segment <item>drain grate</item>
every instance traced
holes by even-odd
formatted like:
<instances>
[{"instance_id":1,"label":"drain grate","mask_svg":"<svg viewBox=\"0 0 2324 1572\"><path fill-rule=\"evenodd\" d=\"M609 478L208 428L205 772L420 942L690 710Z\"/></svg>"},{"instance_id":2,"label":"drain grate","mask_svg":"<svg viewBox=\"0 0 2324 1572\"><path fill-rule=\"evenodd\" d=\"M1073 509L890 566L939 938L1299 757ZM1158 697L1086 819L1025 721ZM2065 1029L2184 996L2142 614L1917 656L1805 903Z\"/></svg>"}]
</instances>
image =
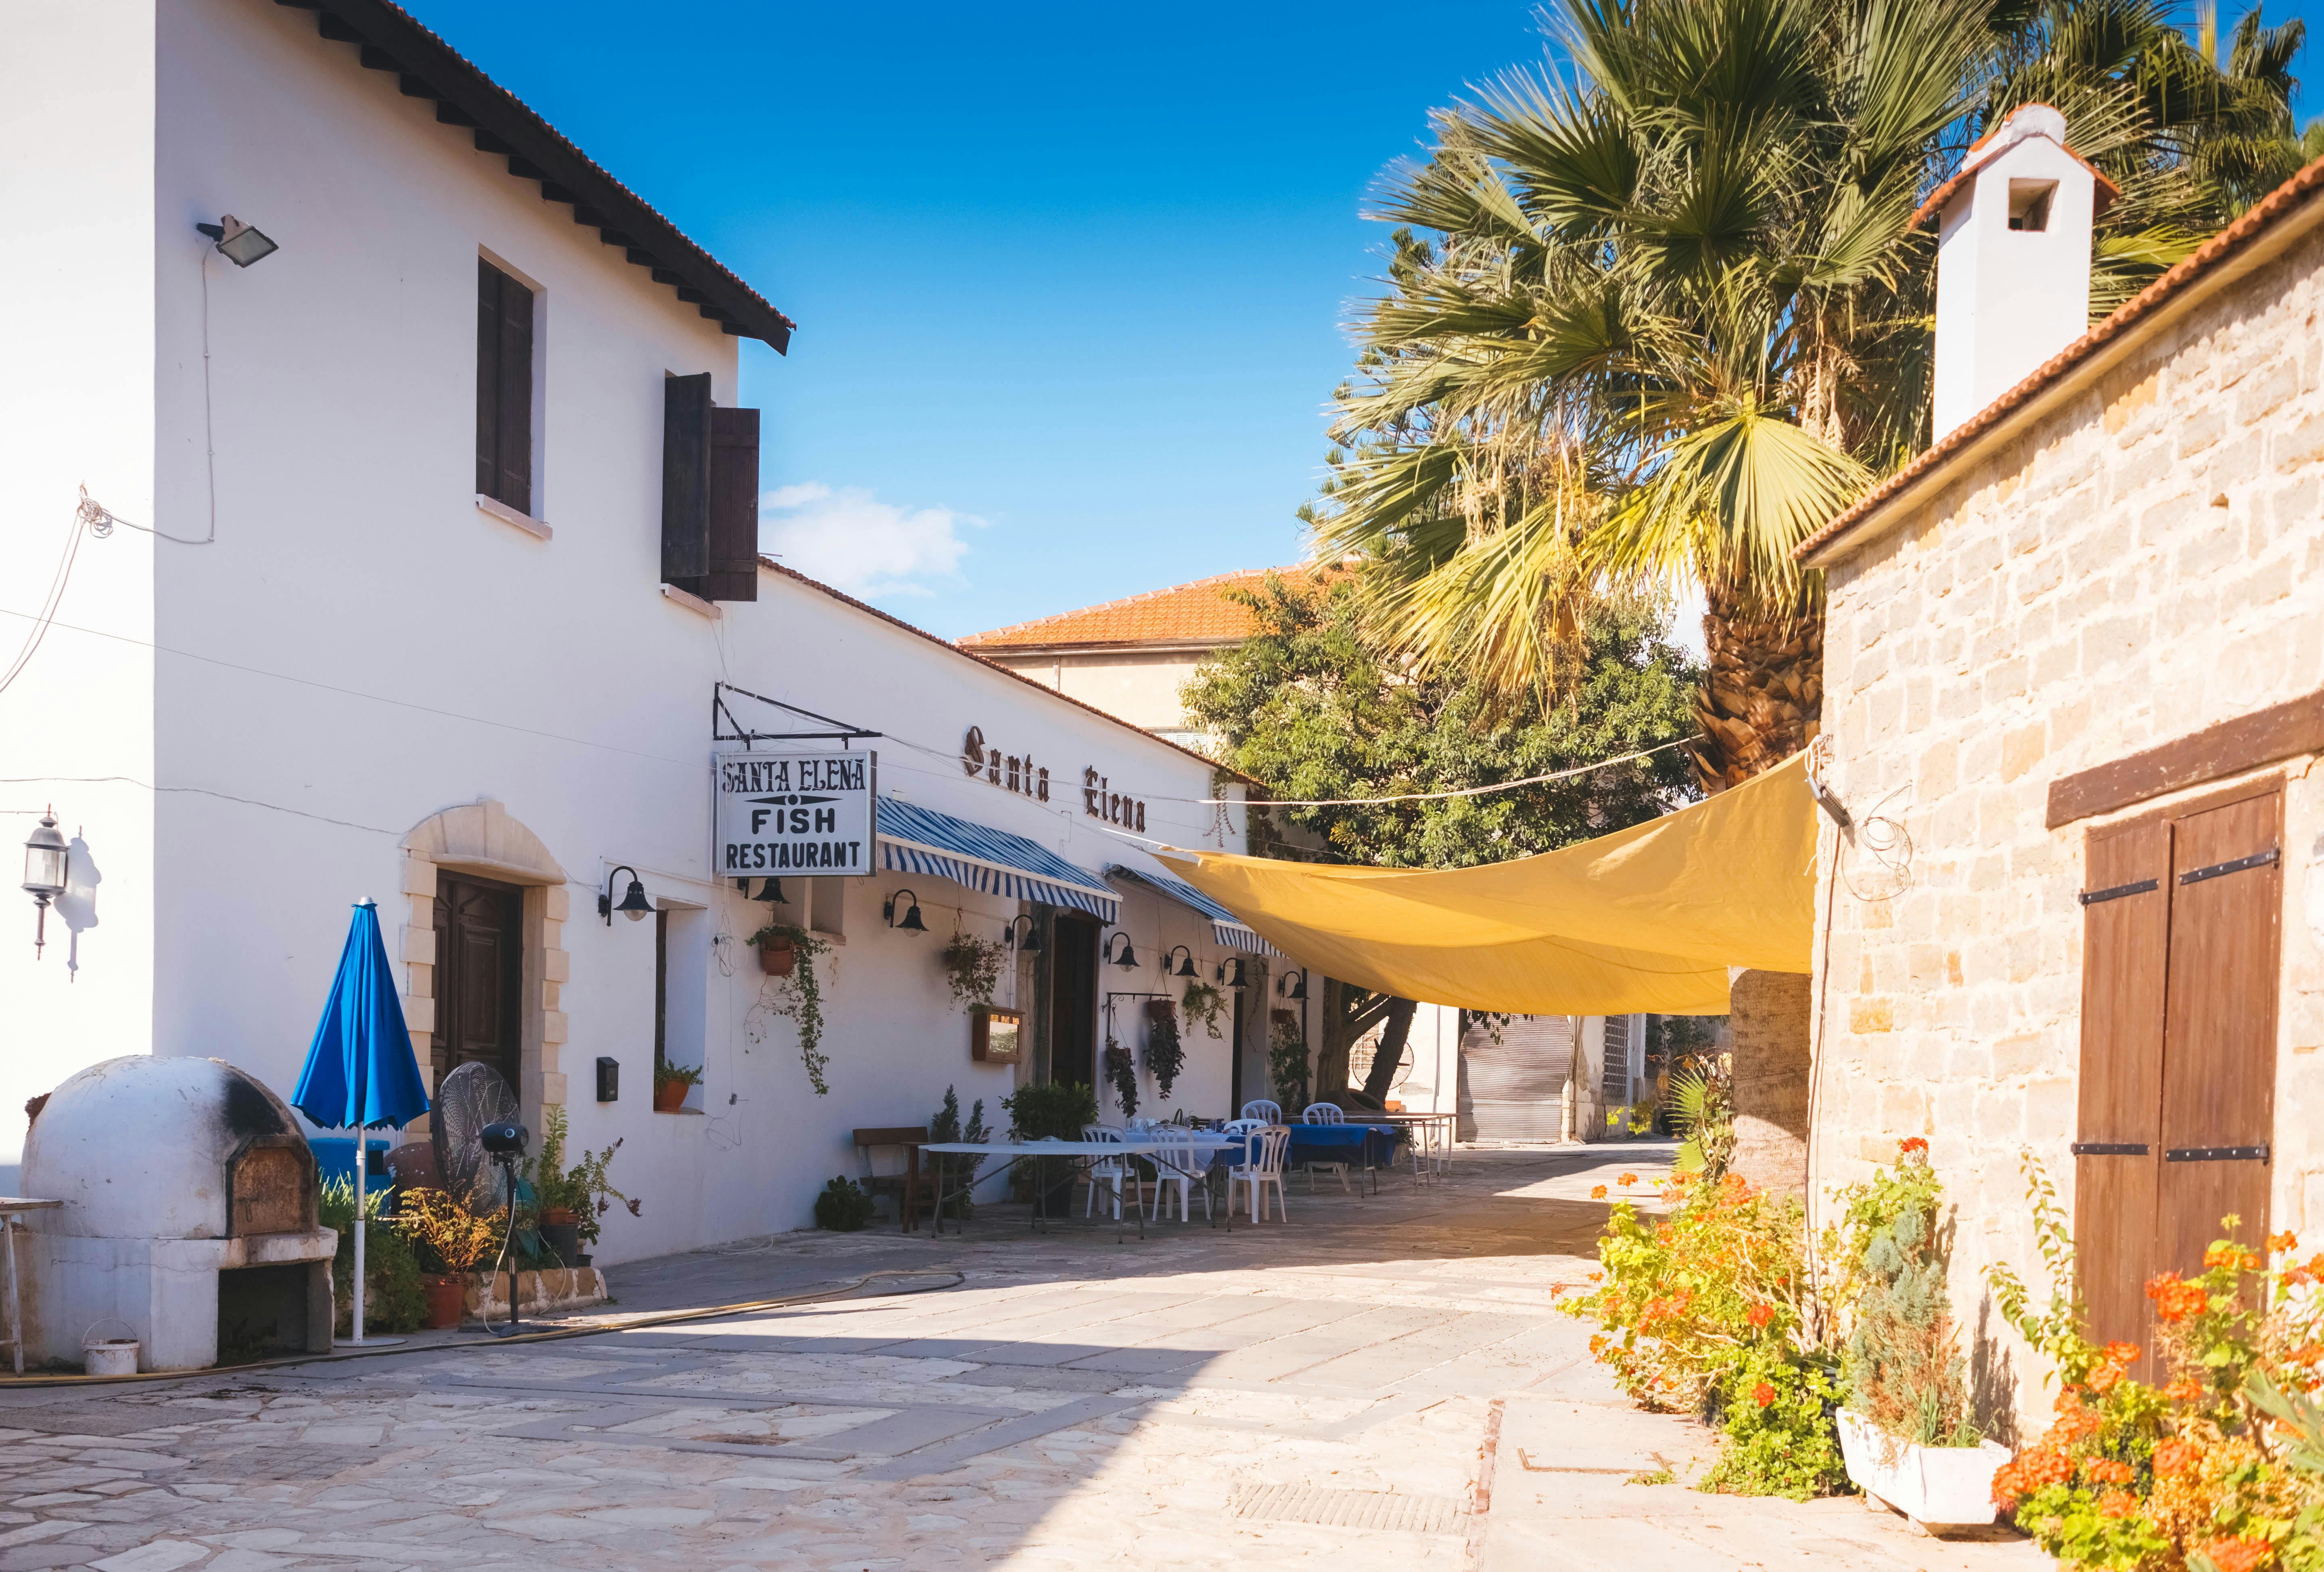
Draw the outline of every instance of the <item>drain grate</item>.
<instances>
[{"instance_id":1,"label":"drain grate","mask_svg":"<svg viewBox=\"0 0 2324 1572\"><path fill-rule=\"evenodd\" d=\"M1300 1485L1275 1484L1238 1488L1230 1501L1230 1512L1237 1517L1315 1525L1457 1535L1464 1530L1464 1515L1457 1503L1443 1497L1328 1489Z\"/></svg>"}]
</instances>

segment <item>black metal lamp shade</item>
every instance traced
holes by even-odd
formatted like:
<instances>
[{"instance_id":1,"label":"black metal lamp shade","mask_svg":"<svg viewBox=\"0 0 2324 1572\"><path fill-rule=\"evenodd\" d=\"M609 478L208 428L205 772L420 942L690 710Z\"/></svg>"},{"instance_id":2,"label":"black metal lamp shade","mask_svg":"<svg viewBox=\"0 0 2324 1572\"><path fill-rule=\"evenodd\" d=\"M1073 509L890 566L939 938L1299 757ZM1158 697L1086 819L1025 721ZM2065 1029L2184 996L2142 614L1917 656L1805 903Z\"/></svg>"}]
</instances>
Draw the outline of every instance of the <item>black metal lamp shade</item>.
<instances>
[{"instance_id":1,"label":"black metal lamp shade","mask_svg":"<svg viewBox=\"0 0 2324 1572\"><path fill-rule=\"evenodd\" d=\"M598 897L600 913L608 927L614 912L619 911L632 921L637 921L654 911L633 868L621 865L609 873L605 890ZM617 906L612 894L615 881L623 873L631 874L628 885Z\"/></svg>"},{"instance_id":2,"label":"black metal lamp shade","mask_svg":"<svg viewBox=\"0 0 2324 1572\"><path fill-rule=\"evenodd\" d=\"M1186 946L1179 945L1166 952L1162 964L1165 975L1191 979L1197 976L1190 950ZM1177 957L1175 968L1172 964L1173 957Z\"/></svg>"},{"instance_id":3,"label":"black metal lamp shade","mask_svg":"<svg viewBox=\"0 0 2324 1572\"><path fill-rule=\"evenodd\" d=\"M1239 990L1245 988L1248 985L1244 960L1238 956L1221 963L1215 975L1220 985L1229 988Z\"/></svg>"},{"instance_id":4,"label":"black metal lamp shade","mask_svg":"<svg viewBox=\"0 0 2324 1572\"><path fill-rule=\"evenodd\" d=\"M1102 957L1124 970L1136 969L1139 964L1132 943L1125 931L1119 931L1107 940ZM1118 956L1113 953L1113 942L1117 939L1120 940L1120 948Z\"/></svg>"},{"instance_id":5,"label":"black metal lamp shade","mask_svg":"<svg viewBox=\"0 0 2324 1572\"><path fill-rule=\"evenodd\" d=\"M890 928L915 932L927 932L915 891L900 889L887 899L883 908L883 917ZM899 903L904 903L905 909L900 920L896 916Z\"/></svg>"},{"instance_id":6,"label":"black metal lamp shade","mask_svg":"<svg viewBox=\"0 0 2324 1572\"><path fill-rule=\"evenodd\" d=\"M1284 996L1289 1001L1305 1001L1307 997L1306 973L1304 967L1286 975L1286 985Z\"/></svg>"},{"instance_id":7,"label":"black metal lamp shade","mask_svg":"<svg viewBox=\"0 0 2324 1572\"><path fill-rule=\"evenodd\" d=\"M1031 914L1020 914L1010 921L1006 930L1009 944L1024 954L1038 954L1043 948L1037 920ZM1021 922L1026 926L1020 940L1017 925Z\"/></svg>"}]
</instances>

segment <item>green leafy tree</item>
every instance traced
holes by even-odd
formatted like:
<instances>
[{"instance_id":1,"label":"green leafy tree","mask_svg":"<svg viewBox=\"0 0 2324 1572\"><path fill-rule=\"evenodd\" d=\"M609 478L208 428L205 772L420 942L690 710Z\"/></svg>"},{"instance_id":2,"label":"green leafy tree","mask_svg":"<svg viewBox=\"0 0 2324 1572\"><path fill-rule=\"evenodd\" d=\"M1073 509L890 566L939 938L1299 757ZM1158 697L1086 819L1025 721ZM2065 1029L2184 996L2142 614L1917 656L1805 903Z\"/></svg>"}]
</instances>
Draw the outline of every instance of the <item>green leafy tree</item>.
<instances>
[{"instance_id":1,"label":"green leafy tree","mask_svg":"<svg viewBox=\"0 0 2324 1572\"><path fill-rule=\"evenodd\" d=\"M1461 867L1550 851L1650 818L1693 794L1690 766L1674 743L1690 735L1689 698L1699 674L1684 652L1667 643L1667 619L1642 599L1592 605L1581 617L1576 677L1554 700L1532 693L1508 703L1473 678L1446 670L1422 675L1382 655L1365 627L1366 603L1354 579L1269 577L1257 591L1237 593L1257 618L1251 636L1202 665L1181 696L1188 716L1213 735L1220 762L1256 780L1278 801L1405 797L1504 784L1661 747L1664 751L1626 764L1479 796L1314 807L1275 806L1252 822L1254 845L1291 855L1276 822L1319 836L1335 859L1384 866ZM1323 989L1323 1031L1314 1086L1327 1099L1347 1085L1348 1049L1377 1025L1384 1033L1364 1090L1376 1101L1389 1086L1401 1059L1415 1003L1332 981Z\"/></svg>"}]
</instances>

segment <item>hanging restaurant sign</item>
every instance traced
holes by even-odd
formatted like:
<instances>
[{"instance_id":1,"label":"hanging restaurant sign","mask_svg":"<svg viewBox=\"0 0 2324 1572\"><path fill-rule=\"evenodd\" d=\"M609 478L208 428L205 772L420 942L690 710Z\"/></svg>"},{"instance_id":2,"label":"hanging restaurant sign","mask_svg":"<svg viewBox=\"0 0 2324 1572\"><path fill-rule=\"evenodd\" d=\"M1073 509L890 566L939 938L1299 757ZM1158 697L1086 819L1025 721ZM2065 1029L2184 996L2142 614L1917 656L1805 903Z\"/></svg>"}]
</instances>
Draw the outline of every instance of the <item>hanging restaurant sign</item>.
<instances>
[{"instance_id":1,"label":"hanging restaurant sign","mask_svg":"<svg viewBox=\"0 0 2324 1572\"><path fill-rule=\"evenodd\" d=\"M736 752L715 754L716 870L721 876L798 873L866 877L873 872L877 835L876 754L867 750L811 754Z\"/></svg>"}]
</instances>

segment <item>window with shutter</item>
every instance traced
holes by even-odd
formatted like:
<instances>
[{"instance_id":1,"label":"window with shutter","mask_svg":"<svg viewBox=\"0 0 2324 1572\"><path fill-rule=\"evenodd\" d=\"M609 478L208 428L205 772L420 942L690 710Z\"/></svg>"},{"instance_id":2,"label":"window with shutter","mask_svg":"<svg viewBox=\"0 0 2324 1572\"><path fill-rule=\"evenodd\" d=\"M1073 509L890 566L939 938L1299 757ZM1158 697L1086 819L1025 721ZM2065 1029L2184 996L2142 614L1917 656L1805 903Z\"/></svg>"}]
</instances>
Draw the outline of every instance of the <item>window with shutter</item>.
<instances>
[{"instance_id":1,"label":"window with shutter","mask_svg":"<svg viewBox=\"0 0 2324 1572\"><path fill-rule=\"evenodd\" d=\"M711 411L711 448L708 525L708 575L705 598L719 601L752 601L757 597L760 410L715 408Z\"/></svg>"},{"instance_id":2,"label":"window with shutter","mask_svg":"<svg viewBox=\"0 0 2324 1572\"><path fill-rule=\"evenodd\" d=\"M477 346L476 491L527 515L532 514L534 293L530 288L480 257Z\"/></svg>"},{"instance_id":3,"label":"window with shutter","mask_svg":"<svg viewBox=\"0 0 2324 1572\"><path fill-rule=\"evenodd\" d=\"M2165 1270L2192 1274L2226 1215L2240 1216L2239 1237L2255 1243L2266 1233L2280 941L2282 783L2275 780L2089 833L2082 905L2085 927L2079 1124L2075 1143L2077 1262L2095 1336L2136 1342L2148 1352L2138 1372L2144 1379L2158 1373L2145 1282Z\"/></svg>"},{"instance_id":4,"label":"window with shutter","mask_svg":"<svg viewBox=\"0 0 2324 1572\"><path fill-rule=\"evenodd\" d=\"M662 580L700 596L709 569L709 508L711 447L711 376L707 374L665 378L661 559Z\"/></svg>"}]
</instances>

